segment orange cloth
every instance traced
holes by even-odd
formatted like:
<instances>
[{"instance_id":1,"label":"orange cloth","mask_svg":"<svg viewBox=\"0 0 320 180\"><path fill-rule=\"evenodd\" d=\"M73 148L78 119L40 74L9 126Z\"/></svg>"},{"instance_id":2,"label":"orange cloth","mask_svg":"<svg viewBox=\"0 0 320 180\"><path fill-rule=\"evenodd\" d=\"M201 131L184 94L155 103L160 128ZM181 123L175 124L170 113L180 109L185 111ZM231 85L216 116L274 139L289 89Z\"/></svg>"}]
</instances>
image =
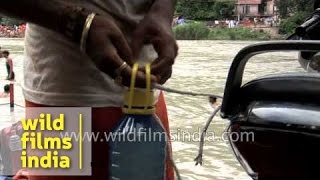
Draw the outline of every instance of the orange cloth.
<instances>
[{"instance_id":1,"label":"orange cloth","mask_svg":"<svg viewBox=\"0 0 320 180\"><path fill-rule=\"evenodd\" d=\"M33 176L28 178L31 180L53 180L57 179L62 180L108 180L108 147L108 143L102 142L92 142L92 176L39 176ZM111 131L123 114L122 113L121 108L106 107L104 108L92 108L92 132L96 132L102 133ZM167 132L170 132L169 127L167 111L163 93L161 92L158 102L156 106L156 113L161 120ZM174 173L173 168L170 161L168 159L166 165L166 180L174 180ZM26 101L26 107L50 107L48 106L34 103ZM171 155L171 146L169 152ZM18 177L19 173L15 176Z\"/></svg>"}]
</instances>

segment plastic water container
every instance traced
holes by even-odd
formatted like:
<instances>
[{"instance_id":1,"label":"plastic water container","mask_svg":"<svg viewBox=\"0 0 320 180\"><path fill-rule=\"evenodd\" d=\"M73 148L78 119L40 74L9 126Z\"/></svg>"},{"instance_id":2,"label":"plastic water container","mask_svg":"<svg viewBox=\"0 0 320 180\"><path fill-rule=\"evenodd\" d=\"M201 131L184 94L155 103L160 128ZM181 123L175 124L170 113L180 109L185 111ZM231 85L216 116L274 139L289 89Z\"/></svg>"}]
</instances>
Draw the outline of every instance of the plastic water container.
<instances>
[{"instance_id":1,"label":"plastic water container","mask_svg":"<svg viewBox=\"0 0 320 180\"><path fill-rule=\"evenodd\" d=\"M124 98L125 100L125 104L123 108L124 115L112 132L114 133L114 139L109 143L110 153L110 159L109 180L164 180L166 176L165 171L165 165L167 149L167 135L159 119L155 114L154 99L154 94L151 88L151 79L150 64L146 64L146 89L139 89L135 88L135 79L138 68L138 64L134 64L131 82L129 90L125 92Z\"/></svg>"}]
</instances>

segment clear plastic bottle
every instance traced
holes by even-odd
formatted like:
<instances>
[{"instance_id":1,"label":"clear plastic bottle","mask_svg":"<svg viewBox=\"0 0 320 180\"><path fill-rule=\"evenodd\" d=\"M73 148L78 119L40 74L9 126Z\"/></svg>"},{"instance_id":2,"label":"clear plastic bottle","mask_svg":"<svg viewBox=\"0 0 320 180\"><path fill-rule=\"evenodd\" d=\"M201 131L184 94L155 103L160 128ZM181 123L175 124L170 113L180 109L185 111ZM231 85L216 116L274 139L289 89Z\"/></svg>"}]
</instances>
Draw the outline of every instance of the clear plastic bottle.
<instances>
[{"instance_id":1,"label":"clear plastic bottle","mask_svg":"<svg viewBox=\"0 0 320 180\"><path fill-rule=\"evenodd\" d=\"M165 167L167 144L167 135L159 119L155 113L154 98L154 94L151 88L151 79L150 64L146 64L146 89L141 89L135 88L135 77L139 66L136 63L133 67L133 72L131 81L131 85L128 91L125 92L125 104L123 108L124 115L114 129L113 134L114 139L109 143L110 147L110 159L109 180L164 180L166 176L165 173Z\"/></svg>"}]
</instances>

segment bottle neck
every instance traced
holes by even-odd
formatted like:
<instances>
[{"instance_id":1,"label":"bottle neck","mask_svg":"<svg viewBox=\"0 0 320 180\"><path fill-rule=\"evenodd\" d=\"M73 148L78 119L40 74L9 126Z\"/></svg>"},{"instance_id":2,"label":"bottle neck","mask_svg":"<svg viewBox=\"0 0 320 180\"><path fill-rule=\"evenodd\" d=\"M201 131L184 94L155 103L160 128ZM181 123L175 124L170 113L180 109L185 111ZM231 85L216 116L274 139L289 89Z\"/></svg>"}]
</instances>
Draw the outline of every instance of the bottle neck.
<instances>
[{"instance_id":1,"label":"bottle neck","mask_svg":"<svg viewBox=\"0 0 320 180\"><path fill-rule=\"evenodd\" d=\"M124 105L122 109L125 114L139 114L143 115L154 114L155 110L154 99L154 93L153 91L149 91L149 92L145 89L134 89L133 93L128 91L125 92L124 97Z\"/></svg>"}]
</instances>

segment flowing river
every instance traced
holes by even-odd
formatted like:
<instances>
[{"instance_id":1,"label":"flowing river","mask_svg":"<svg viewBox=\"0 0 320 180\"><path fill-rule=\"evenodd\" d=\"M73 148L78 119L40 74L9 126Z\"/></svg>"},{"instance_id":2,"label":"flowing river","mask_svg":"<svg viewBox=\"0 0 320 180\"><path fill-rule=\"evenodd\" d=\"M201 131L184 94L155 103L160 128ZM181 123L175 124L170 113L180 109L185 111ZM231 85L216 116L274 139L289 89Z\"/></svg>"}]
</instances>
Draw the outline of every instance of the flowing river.
<instances>
[{"instance_id":1,"label":"flowing river","mask_svg":"<svg viewBox=\"0 0 320 180\"><path fill-rule=\"evenodd\" d=\"M179 170L184 180L246 180L250 179L235 158L227 142L222 137L224 131L228 124L228 121L220 118L220 116L215 117L208 131L210 137L206 140L204 150L204 160L202 166L195 166L194 159L197 155L201 130L213 110L209 103L207 98L187 96L166 93L166 97L171 127L171 132L173 147L173 156ZM174 66L172 78L164 85L175 89L223 95L223 92L229 68L233 59L239 50L249 44L258 43L253 41L179 41L179 54ZM297 60L297 53L293 52L275 52L256 56L249 62L246 68L244 76L244 81L246 82L260 76L277 73L303 71ZM10 51L14 64L14 70L16 74L15 97L15 103L18 105L24 105L20 84L23 78L22 70L24 45L22 39L0 39L0 44L2 50L6 49ZM6 127L23 116L24 108L16 106L14 112L10 112L9 105L0 105L0 128ZM6 82L3 80L6 76L5 62L2 58L0 61L0 84L1 92L3 86ZM0 98L0 104L5 104L9 102L9 98Z\"/></svg>"}]
</instances>

